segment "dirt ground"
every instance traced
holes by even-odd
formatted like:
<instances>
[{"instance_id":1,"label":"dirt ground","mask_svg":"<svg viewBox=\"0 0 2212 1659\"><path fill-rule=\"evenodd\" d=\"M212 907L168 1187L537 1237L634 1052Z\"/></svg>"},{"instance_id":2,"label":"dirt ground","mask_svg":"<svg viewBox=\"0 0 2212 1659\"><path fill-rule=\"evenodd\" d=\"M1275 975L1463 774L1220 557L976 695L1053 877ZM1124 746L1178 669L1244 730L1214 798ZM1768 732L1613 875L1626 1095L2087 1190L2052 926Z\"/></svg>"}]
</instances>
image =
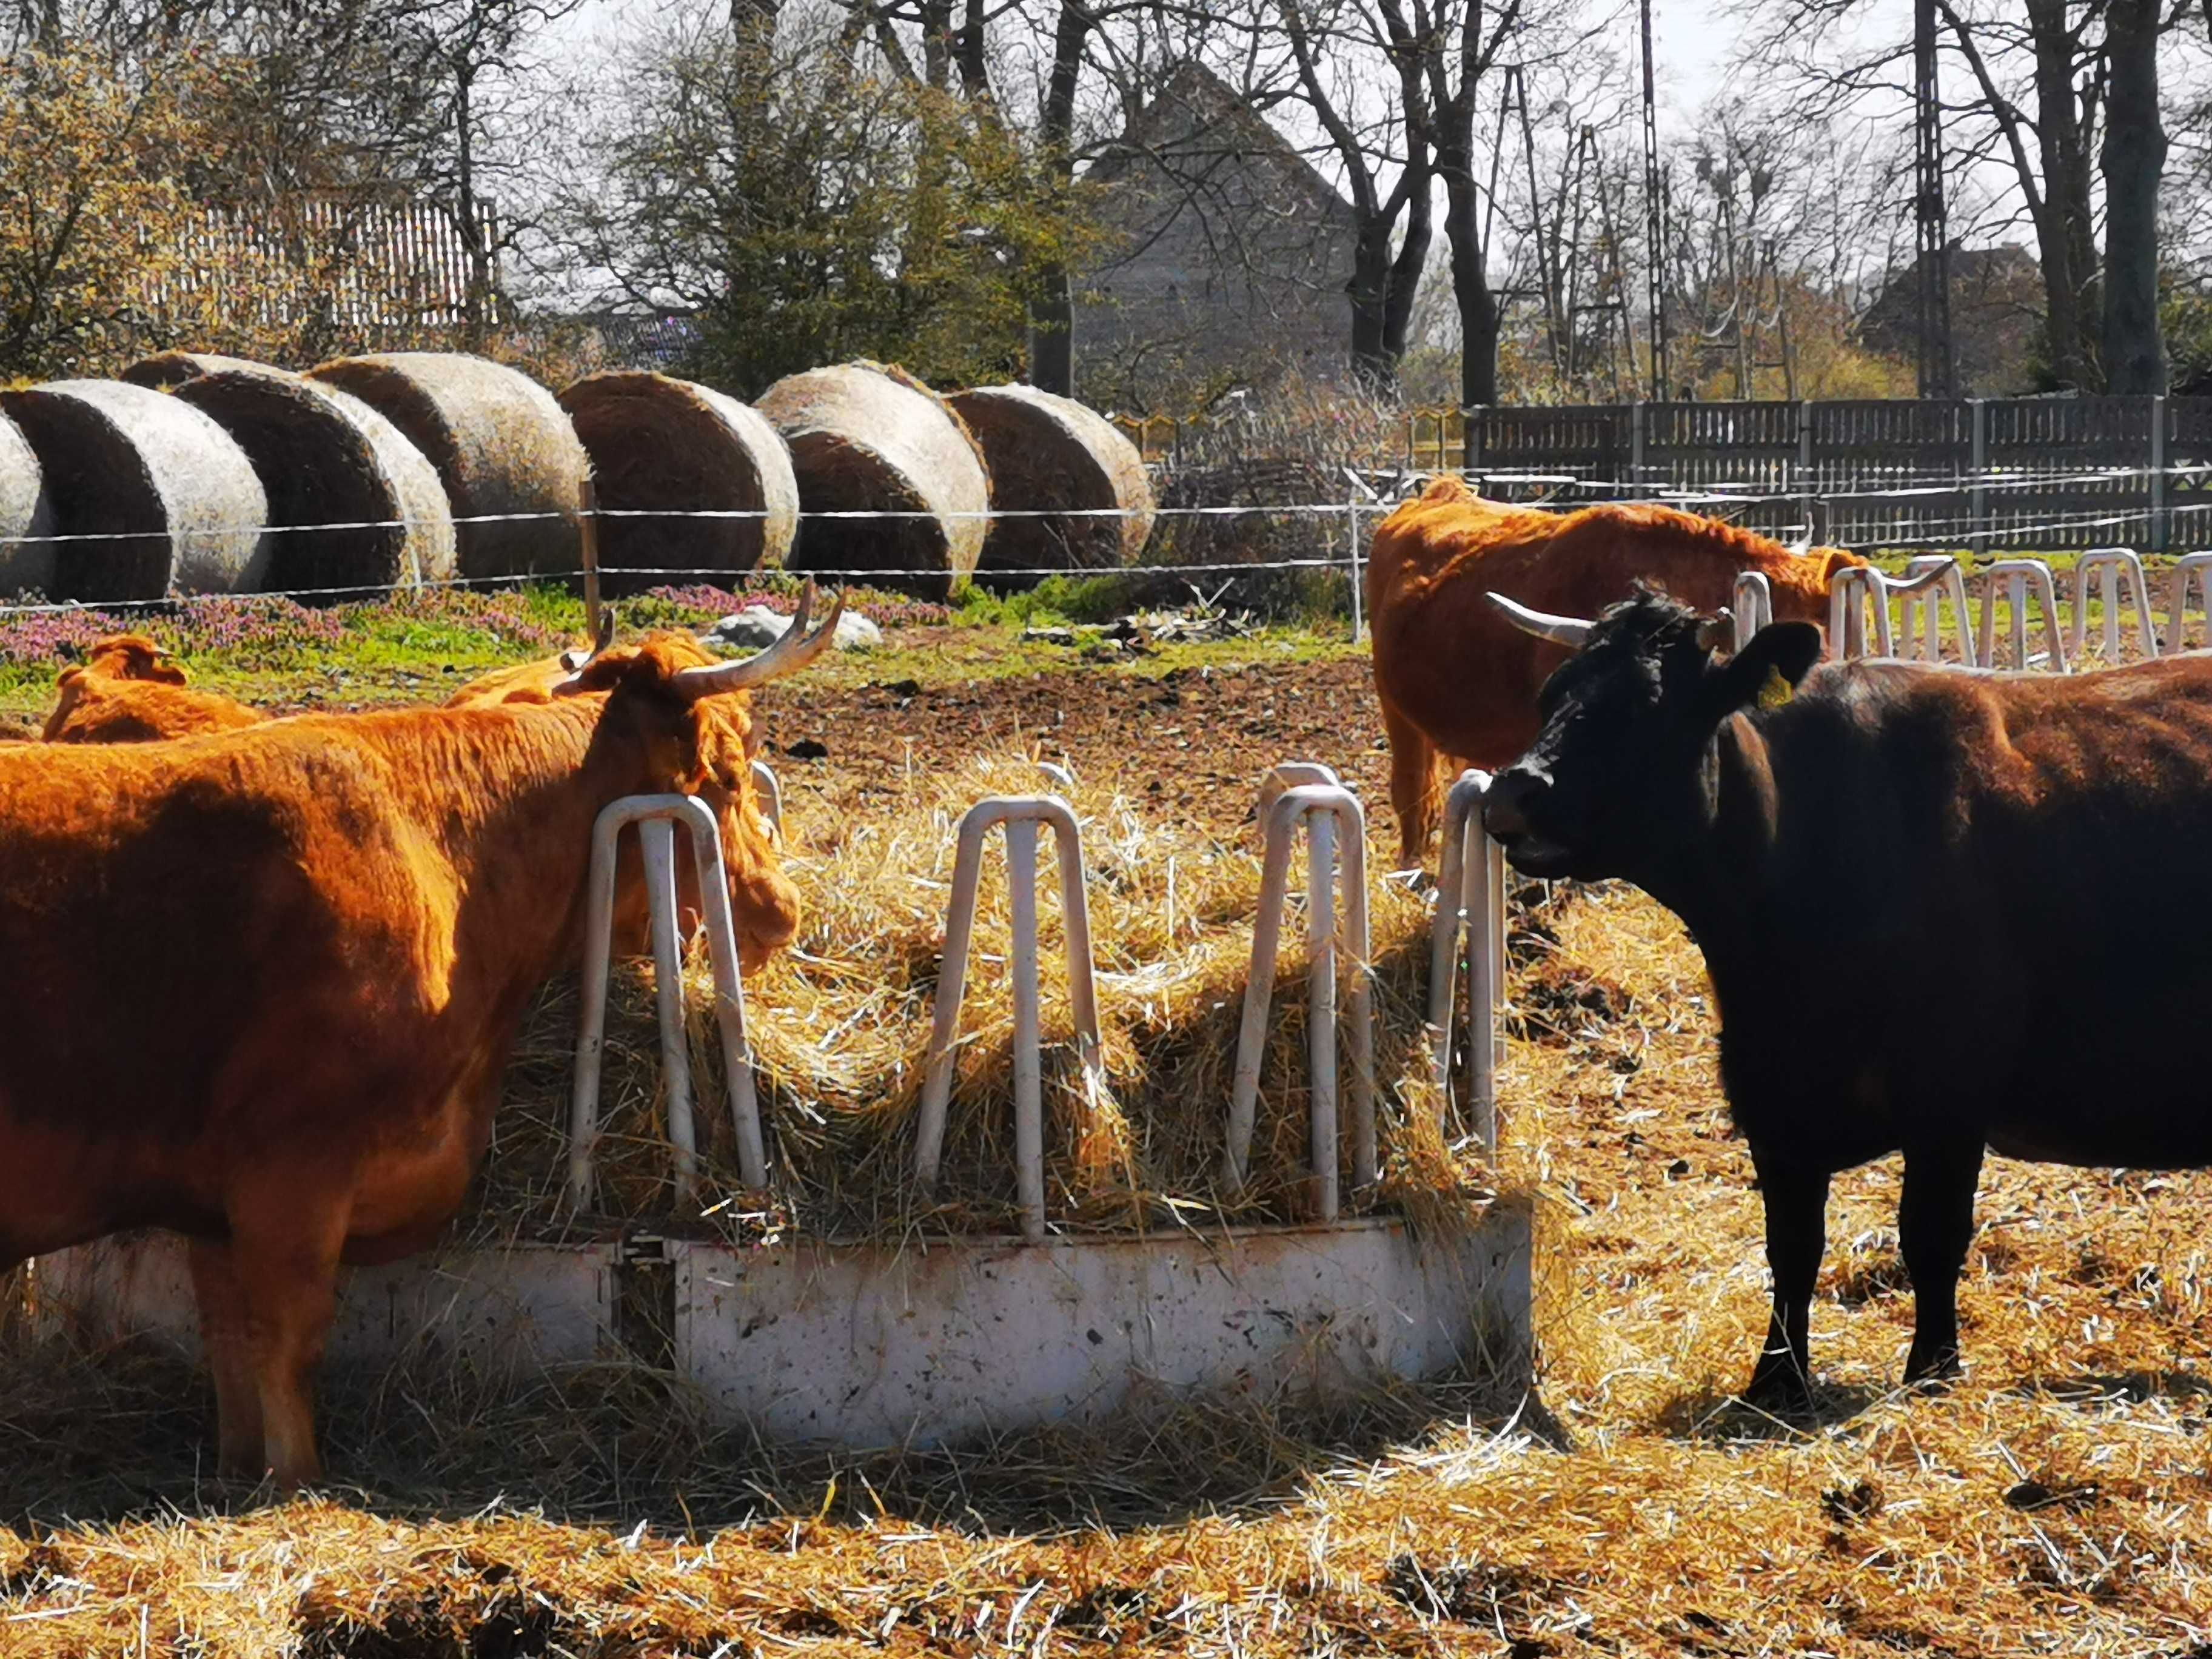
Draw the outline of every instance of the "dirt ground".
<instances>
[{"instance_id":1,"label":"dirt ground","mask_svg":"<svg viewBox=\"0 0 2212 1659\"><path fill-rule=\"evenodd\" d=\"M2212 1260L2205 1243L2212 1178L1988 1164L1961 1302L1969 1375L1932 1398L1896 1390L1912 1306L1895 1245L1895 1162L1838 1181L1813 1333L1820 1403L1811 1419L1782 1423L1735 1403L1765 1316L1759 1204L1712 1071L1713 1017L1697 954L1667 914L1630 890L1563 893L1519 923L1504 1099L1507 1176L1538 1192L1540 1382L1534 1395L1503 1401L1450 1382L1323 1419L1287 1407L1184 1412L1145 1431L1025 1437L959 1453L822 1460L692 1434L678 1403L639 1382L570 1377L520 1403L483 1403L442 1382L331 1381L328 1419L333 1468L366 1488L270 1508L199 1480L209 1411L196 1385L137 1355L101 1355L0 1370L1 1654L424 1656L892 1654L1486 1655L2212 1655ZM1265 765L1293 757L1334 763L1369 796L1374 853L1395 846L1378 725L1364 663L1264 662L1155 678L1086 667L969 686L777 687L763 708L785 786L836 805L944 755L1015 749L1133 779L1161 808L1237 834Z\"/></svg>"}]
</instances>

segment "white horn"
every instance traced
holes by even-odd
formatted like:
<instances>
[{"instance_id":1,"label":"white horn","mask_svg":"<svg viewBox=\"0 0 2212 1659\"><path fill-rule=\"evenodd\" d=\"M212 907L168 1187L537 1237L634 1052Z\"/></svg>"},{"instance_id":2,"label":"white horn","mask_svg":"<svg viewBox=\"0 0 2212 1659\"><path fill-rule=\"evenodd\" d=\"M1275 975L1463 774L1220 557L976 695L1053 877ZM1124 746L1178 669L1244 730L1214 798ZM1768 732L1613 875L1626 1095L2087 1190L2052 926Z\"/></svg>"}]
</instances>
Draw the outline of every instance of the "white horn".
<instances>
[{"instance_id":1,"label":"white horn","mask_svg":"<svg viewBox=\"0 0 2212 1659\"><path fill-rule=\"evenodd\" d=\"M806 630L815 597L814 583L807 581L789 627L774 644L749 659L730 664L680 670L672 678L671 685L689 700L752 688L803 669L830 647L846 602L842 592L823 624L810 635Z\"/></svg>"},{"instance_id":2,"label":"white horn","mask_svg":"<svg viewBox=\"0 0 2212 1659\"><path fill-rule=\"evenodd\" d=\"M597 637L588 650L570 649L561 653L560 660L563 668L573 674L611 647L615 635L615 623L612 608L609 607L602 611Z\"/></svg>"},{"instance_id":3,"label":"white horn","mask_svg":"<svg viewBox=\"0 0 2212 1659\"><path fill-rule=\"evenodd\" d=\"M1487 592L1485 596L1518 628L1529 634L1575 649L1583 645L1594 624L1590 622L1547 614L1528 608L1496 592Z\"/></svg>"}]
</instances>

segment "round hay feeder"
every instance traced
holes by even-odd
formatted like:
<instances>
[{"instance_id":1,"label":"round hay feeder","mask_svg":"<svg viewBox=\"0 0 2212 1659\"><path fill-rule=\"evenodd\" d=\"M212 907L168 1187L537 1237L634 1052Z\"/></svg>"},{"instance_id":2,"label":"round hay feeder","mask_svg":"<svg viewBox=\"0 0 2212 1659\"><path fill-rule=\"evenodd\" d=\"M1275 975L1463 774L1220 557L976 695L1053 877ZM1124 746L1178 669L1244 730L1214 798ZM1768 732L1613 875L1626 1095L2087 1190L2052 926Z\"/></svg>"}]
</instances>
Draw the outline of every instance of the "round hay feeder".
<instances>
[{"instance_id":1,"label":"round hay feeder","mask_svg":"<svg viewBox=\"0 0 2212 1659\"><path fill-rule=\"evenodd\" d=\"M291 372L255 361L219 354L169 350L140 359L124 370L119 377L126 382L158 390L170 390L204 375L234 371L281 376Z\"/></svg>"},{"instance_id":2,"label":"round hay feeder","mask_svg":"<svg viewBox=\"0 0 2212 1659\"><path fill-rule=\"evenodd\" d=\"M988 460L994 511L1024 515L992 519L977 574L997 586L1030 586L1037 576L1003 577L1002 571L1111 568L1134 562L1149 538L1156 511L1156 499L1139 452L1113 424L1081 403L1024 386L1014 385L963 391L947 400L976 436Z\"/></svg>"},{"instance_id":3,"label":"round hay feeder","mask_svg":"<svg viewBox=\"0 0 2212 1659\"><path fill-rule=\"evenodd\" d=\"M22 433L5 416L0 416L0 590L15 596L28 592L47 592L52 586L56 550L52 544L40 538L52 532L52 517L38 458Z\"/></svg>"},{"instance_id":4,"label":"round hay feeder","mask_svg":"<svg viewBox=\"0 0 2212 1659\"><path fill-rule=\"evenodd\" d=\"M943 596L962 586L975 569L985 540L990 501L988 466L973 435L945 402L902 370L860 362L791 375L770 387L756 405L788 442L803 513L883 513L884 519L809 519L802 525L791 569L879 571L931 596Z\"/></svg>"},{"instance_id":5,"label":"round hay feeder","mask_svg":"<svg viewBox=\"0 0 2212 1659\"><path fill-rule=\"evenodd\" d=\"M79 379L0 393L0 407L20 425L43 468L58 535L103 538L60 546L54 559L54 597L94 603L157 599L169 593L253 592L262 588L270 554L265 493L245 451L207 414L169 395L123 382Z\"/></svg>"},{"instance_id":6,"label":"round hay feeder","mask_svg":"<svg viewBox=\"0 0 2212 1659\"><path fill-rule=\"evenodd\" d=\"M456 572L456 532L443 488L429 461L391 422L347 392L284 371L246 366L211 370L177 384L173 396L212 416L244 450L263 482L272 525L287 532L273 535L268 586L286 592L419 586L450 580Z\"/></svg>"},{"instance_id":7,"label":"round hay feeder","mask_svg":"<svg viewBox=\"0 0 2212 1659\"><path fill-rule=\"evenodd\" d=\"M309 371L309 378L349 392L384 416L428 459L442 482L454 516L459 574L472 579L576 571L581 550L576 520L580 487L589 471L589 459L553 395L517 370L464 353L402 352L335 360ZM541 514L505 521L471 522L484 516Z\"/></svg>"},{"instance_id":8,"label":"round hay feeder","mask_svg":"<svg viewBox=\"0 0 2212 1659\"><path fill-rule=\"evenodd\" d=\"M800 498L789 451L777 429L757 410L708 387L651 372L614 372L589 376L564 389L558 398L590 457L601 509L638 512L707 510L763 515L729 519L609 518L600 524L600 556L610 593L633 592L678 577L623 572L747 574L763 564L784 564L796 533Z\"/></svg>"}]
</instances>

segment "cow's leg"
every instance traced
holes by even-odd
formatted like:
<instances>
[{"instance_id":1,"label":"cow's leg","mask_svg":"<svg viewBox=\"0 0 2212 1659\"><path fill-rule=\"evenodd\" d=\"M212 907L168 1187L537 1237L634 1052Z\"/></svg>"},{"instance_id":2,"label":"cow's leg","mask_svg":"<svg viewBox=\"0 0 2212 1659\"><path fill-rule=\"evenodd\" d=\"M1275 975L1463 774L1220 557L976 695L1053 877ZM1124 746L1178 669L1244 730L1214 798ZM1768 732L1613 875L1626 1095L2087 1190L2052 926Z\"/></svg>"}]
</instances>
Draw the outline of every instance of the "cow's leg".
<instances>
[{"instance_id":1,"label":"cow's leg","mask_svg":"<svg viewBox=\"0 0 2212 1659\"><path fill-rule=\"evenodd\" d=\"M296 1490L319 1477L313 1413L313 1384L334 1308L337 1279L350 1208L344 1197L283 1188L258 1194L232 1208L232 1267L244 1302L249 1352L260 1406L265 1469L279 1490Z\"/></svg>"},{"instance_id":2,"label":"cow's leg","mask_svg":"<svg viewBox=\"0 0 2212 1659\"><path fill-rule=\"evenodd\" d=\"M1441 811L1442 797L1438 784L1438 757L1425 733L1385 700L1382 709L1392 762L1391 797L1401 834L1400 869L1421 868Z\"/></svg>"},{"instance_id":3,"label":"cow's leg","mask_svg":"<svg viewBox=\"0 0 2212 1659\"><path fill-rule=\"evenodd\" d=\"M264 1470L262 1409L248 1331L248 1316L227 1243L193 1238L188 1253L204 1350L213 1376L217 1401L217 1465L223 1474L258 1479Z\"/></svg>"},{"instance_id":4,"label":"cow's leg","mask_svg":"<svg viewBox=\"0 0 2212 1659\"><path fill-rule=\"evenodd\" d=\"M1984 1148L1978 1141L1966 1144L1917 1145L1907 1148L1899 1212L1900 1244L1915 1294L1915 1331L1904 1375L1908 1384L1956 1375L1960 1369L1956 1301L1958 1284L1973 1231L1973 1207Z\"/></svg>"},{"instance_id":5,"label":"cow's leg","mask_svg":"<svg viewBox=\"0 0 2212 1659\"><path fill-rule=\"evenodd\" d=\"M1773 1301L1769 1331L1745 1398L1765 1406L1802 1407L1810 1404L1809 1307L1825 1248L1825 1209L1829 1187L1829 1175L1777 1158L1753 1153L1765 1207L1767 1255L1772 1279Z\"/></svg>"}]
</instances>

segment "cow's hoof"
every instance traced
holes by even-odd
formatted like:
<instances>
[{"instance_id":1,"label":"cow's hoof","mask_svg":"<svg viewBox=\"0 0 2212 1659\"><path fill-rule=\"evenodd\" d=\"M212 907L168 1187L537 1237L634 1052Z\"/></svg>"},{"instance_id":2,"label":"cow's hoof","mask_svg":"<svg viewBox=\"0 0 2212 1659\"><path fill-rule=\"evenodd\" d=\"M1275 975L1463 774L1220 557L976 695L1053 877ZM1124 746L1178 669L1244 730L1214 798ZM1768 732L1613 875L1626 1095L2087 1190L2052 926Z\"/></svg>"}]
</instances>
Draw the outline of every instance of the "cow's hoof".
<instances>
[{"instance_id":1,"label":"cow's hoof","mask_svg":"<svg viewBox=\"0 0 2212 1659\"><path fill-rule=\"evenodd\" d=\"M1810 1413L1814 1401L1808 1379L1792 1362L1785 1360L1771 1364L1762 1360L1740 1398L1747 1405L1777 1416L1802 1415Z\"/></svg>"},{"instance_id":2,"label":"cow's hoof","mask_svg":"<svg viewBox=\"0 0 2212 1659\"><path fill-rule=\"evenodd\" d=\"M1952 1348L1930 1356L1914 1354L1909 1357L1903 1379L1905 1388L1923 1394L1936 1394L1945 1391L1952 1382L1964 1374L1957 1349Z\"/></svg>"}]
</instances>

